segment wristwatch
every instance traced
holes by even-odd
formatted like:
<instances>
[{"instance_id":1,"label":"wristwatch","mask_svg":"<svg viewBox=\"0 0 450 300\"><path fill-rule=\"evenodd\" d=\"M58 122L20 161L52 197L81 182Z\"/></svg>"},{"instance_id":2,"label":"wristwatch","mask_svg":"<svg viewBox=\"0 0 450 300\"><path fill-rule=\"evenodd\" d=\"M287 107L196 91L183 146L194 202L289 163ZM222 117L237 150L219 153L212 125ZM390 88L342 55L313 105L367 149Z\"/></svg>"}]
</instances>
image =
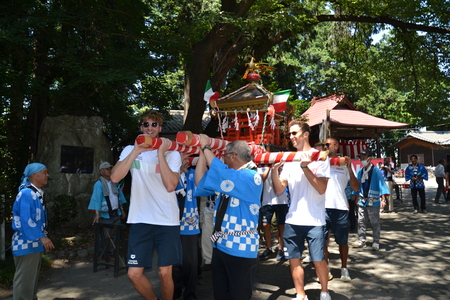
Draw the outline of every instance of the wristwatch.
<instances>
[{"instance_id":1,"label":"wristwatch","mask_svg":"<svg viewBox=\"0 0 450 300\"><path fill-rule=\"evenodd\" d=\"M206 145L201 149L203 153L205 149L207 149L211 150L212 149L210 145Z\"/></svg>"}]
</instances>

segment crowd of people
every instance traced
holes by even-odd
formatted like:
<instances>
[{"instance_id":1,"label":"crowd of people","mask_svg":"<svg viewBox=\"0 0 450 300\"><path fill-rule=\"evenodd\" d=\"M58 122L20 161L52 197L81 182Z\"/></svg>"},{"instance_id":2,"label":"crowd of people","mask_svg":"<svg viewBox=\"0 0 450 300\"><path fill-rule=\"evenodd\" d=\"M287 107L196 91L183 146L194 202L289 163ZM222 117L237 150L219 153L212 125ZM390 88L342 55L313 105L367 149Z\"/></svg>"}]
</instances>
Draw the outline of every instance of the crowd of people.
<instances>
[{"instance_id":1,"label":"crowd of people","mask_svg":"<svg viewBox=\"0 0 450 300\"><path fill-rule=\"evenodd\" d=\"M161 289L160 294L164 300L195 300L197 283L203 271L212 270L213 293L216 300L251 299L257 261L269 259L287 260L296 294L294 299L308 299L305 290L304 270L301 259L306 245L321 286L320 300L331 300L327 284L332 277L328 264L328 247L332 231L338 247L341 264L341 281L352 281L347 264L349 251L348 234L357 225L358 240L352 247L365 247L367 220L371 224L373 231L371 248L375 251L380 250L380 211L395 213L392 195L394 169L388 158L378 167L371 163L373 154L367 149L357 155L362 166L355 174L350 158L344 157L345 165L330 164L330 159L338 157L339 141L331 137L313 147L309 143L310 129L307 123L293 119L288 125L290 141L295 149L311 156L320 149L329 151L325 160L276 163L264 169L258 169L253 161L247 141L228 142L222 161L217 158L211 148L209 136L200 134L201 151L195 169L190 166L187 154L167 150L172 142L164 137L158 149L141 147L137 144L125 147L115 165L104 161L99 167L100 179L96 182L88 209L96 212L93 223L120 224L123 218L129 225L127 258L128 276L136 291L146 299L157 299L151 283L143 271L152 267L153 255L157 252L157 266ZM55 248L46 230L47 216L42 188L47 184L48 176L47 167L38 163L27 165L13 210L13 225L14 233L12 247L17 270L14 279L14 299L35 299L42 251ZM405 179L409 180L415 213L426 212L423 181L428 179L427 169L412 154L410 163L405 172ZM153 138L159 138L163 123L162 115L158 111L148 110L140 118L140 131ZM444 178L448 179L450 167L440 160L440 167L436 169L436 178L439 186L435 201L439 201L444 192ZM124 210L125 198L118 184L130 171L132 180L130 203L128 213ZM107 247L106 251L94 254L107 261L114 250ZM276 219L277 247L272 244L272 225ZM103 231L100 242L105 246L107 233ZM258 256L261 240L266 246ZM421 198L420 207L416 195Z\"/></svg>"}]
</instances>

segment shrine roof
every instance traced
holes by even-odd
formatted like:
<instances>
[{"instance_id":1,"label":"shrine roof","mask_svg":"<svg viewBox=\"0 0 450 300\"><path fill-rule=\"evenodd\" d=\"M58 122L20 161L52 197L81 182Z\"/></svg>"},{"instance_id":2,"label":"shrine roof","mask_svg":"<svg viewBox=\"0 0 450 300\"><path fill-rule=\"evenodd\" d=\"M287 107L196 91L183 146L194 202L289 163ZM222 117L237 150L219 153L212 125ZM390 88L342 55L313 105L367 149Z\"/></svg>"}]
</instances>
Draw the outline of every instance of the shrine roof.
<instances>
[{"instance_id":1,"label":"shrine roof","mask_svg":"<svg viewBox=\"0 0 450 300\"><path fill-rule=\"evenodd\" d=\"M335 124L340 125L354 127L358 126L363 127L392 128L401 128L409 125L410 124L391 121L373 116L357 110L353 104L343 95L330 95L328 96L312 98L310 108L301 115L308 120L307 122L311 127L322 123L327 117L327 110L330 110L330 121Z\"/></svg>"},{"instance_id":2,"label":"shrine roof","mask_svg":"<svg viewBox=\"0 0 450 300\"><path fill-rule=\"evenodd\" d=\"M397 147L403 144L407 141L413 139L421 140L422 141L437 145L448 146L450 145L450 131L422 131L416 130L408 133L406 137L394 144L393 146Z\"/></svg>"}]
</instances>

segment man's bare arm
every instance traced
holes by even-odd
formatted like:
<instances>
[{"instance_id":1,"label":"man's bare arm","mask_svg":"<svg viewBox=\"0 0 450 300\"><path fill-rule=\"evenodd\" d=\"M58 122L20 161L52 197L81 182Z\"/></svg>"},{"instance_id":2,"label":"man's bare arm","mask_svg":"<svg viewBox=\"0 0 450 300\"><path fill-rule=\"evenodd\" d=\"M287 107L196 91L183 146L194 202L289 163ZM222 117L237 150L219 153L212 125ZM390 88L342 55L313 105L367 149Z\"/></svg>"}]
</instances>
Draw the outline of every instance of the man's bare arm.
<instances>
[{"instance_id":1,"label":"man's bare arm","mask_svg":"<svg viewBox=\"0 0 450 300\"><path fill-rule=\"evenodd\" d=\"M202 151L200 151L200 155L198 160L197 163L195 171L195 184L198 185L206 172L207 168L206 161L206 159Z\"/></svg>"},{"instance_id":2,"label":"man's bare arm","mask_svg":"<svg viewBox=\"0 0 450 300\"><path fill-rule=\"evenodd\" d=\"M301 166L304 173L307 179L320 195L322 195L325 193L327 186L328 178L326 177L318 177L306 166L311 162L303 161L302 160Z\"/></svg>"},{"instance_id":3,"label":"man's bare arm","mask_svg":"<svg viewBox=\"0 0 450 300\"><path fill-rule=\"evenodd\" d=\"M134 147L133 149L124 160L117 162L113 168L111 172L111 176L110 178L112 182L116 183L123 179L126 176L130 169L132 164L139 154L146 151L153 150L153 149L143 147L139 147L135 141Z\"/></svg>"},{"instance_id":4,"label":"man's bare arm","mask_svg":"<svg viewBox=\"0 0 450 300\"><path fill-rule=\"evenodd\" d=\"M172 143L169 139L165 138L160 138L163 142L157 151L160 169L160 172L163 184L168 192L171 192L175 190L178 184L179 180L179 172L175 172L171 170L164 155L167 150Z\"/></svg>"},{"instance_id":5,"label":"man's bare arm","mask_svg":"<svg viewBox=\"0 0 450 300\"><path fill-rule=\"evenodd\" d=\"M351 166L351 160L349 157L345 157L347 160L347 167L350 174L350 186L353 191L356 192L359 190L360 183L358 179L356 177Z\"/></svg>"},{"instance_id":6,"label":"man's bare arm","mask_svg":"<svg viewBox=\"0 0 450 300\"><path fill-rule=\"evenodd\" d=\"M273 187L276 194L278 195L284 192L287 186L288 182L285 180L280 178L278 174L279 173L278 171L279 167L284 163L277 163L272 165L272 172L271 176L272 176Z\"/></svg>"}]
</instances>

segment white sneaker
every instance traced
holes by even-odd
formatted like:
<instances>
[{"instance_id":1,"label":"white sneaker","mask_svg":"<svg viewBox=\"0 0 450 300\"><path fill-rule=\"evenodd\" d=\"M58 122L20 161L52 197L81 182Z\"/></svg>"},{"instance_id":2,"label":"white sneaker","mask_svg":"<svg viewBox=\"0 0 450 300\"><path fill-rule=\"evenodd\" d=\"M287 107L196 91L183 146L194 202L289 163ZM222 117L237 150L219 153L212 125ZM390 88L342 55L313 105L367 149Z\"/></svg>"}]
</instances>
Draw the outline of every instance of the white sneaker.
<instances>
[{"instance_id":1,"label":"white sneaker","mask_svg":"<svg viewBox=\"0 0 450 300\"><path fill-rule=\"evenodd\" d=\"M353 249L354 248L362 248L366 246L366 245L365 241L358 241L352 244Z\"/></svg>"},{"instance_id":2,"label":"white sneaker","mask_svg":"<svg viewBox=\"0 0 450 300\"><path fill-rule=\"evenodd\" d=\"M350 278L349 272L347 268L341 268L341 275L340 280L346 282L352 281L351 280L351 276Z\"/></svg>"},{"instance_id":3,"label":"white sneaker","mask_svg":"<svg viewBox=\"0 0 450 300\"><path fill-rule=\"evenodd\" d=\"M328 275L328 281L332 280L334 277L329 270ZM320 283L320 281L318 277L316 276L317 277L313 277L313 280Z\"/></svg>"},{"instance_id":4,"label":"white sneaker","mask_svg":"<svg viewBox=\"0 0 450 300\"><path fill-rule=\"evenodd\" d=\"M375 251L378 251L379 249L379 244L374 242L372 245L372 249Z\"/></svg>"},{"instance_id":5,"label":"white sneaker","mask_svg":"<svg viewBox=\"0 0 450 300\"><path fill-rule=\"evenodd\" d=\"M321 292L320 295L320 300L331 300L331 297L328 292Z\"/></svg>"},{"instance_id":6,"label":"white sneaker","mask_svg":"<svg viewBox=\"0 0 450 300\"><path fill-rule=\"evenodd\" d=\"M308 298L306 294L304 298L300 298L296 297L297 298L292 298L292 300L308 300Z\"/></svg>"},{"instance_id":7,"label":"white sneaker","mask_svg":"<svg viewBox=\"0 0 450 300\"><path fill-rule=\"evenodd\" d=\"M311 258L308 254L305 258L303 258L302 262L306 263L310 263L311 262Z\"/></svg>"}]
</instances>

